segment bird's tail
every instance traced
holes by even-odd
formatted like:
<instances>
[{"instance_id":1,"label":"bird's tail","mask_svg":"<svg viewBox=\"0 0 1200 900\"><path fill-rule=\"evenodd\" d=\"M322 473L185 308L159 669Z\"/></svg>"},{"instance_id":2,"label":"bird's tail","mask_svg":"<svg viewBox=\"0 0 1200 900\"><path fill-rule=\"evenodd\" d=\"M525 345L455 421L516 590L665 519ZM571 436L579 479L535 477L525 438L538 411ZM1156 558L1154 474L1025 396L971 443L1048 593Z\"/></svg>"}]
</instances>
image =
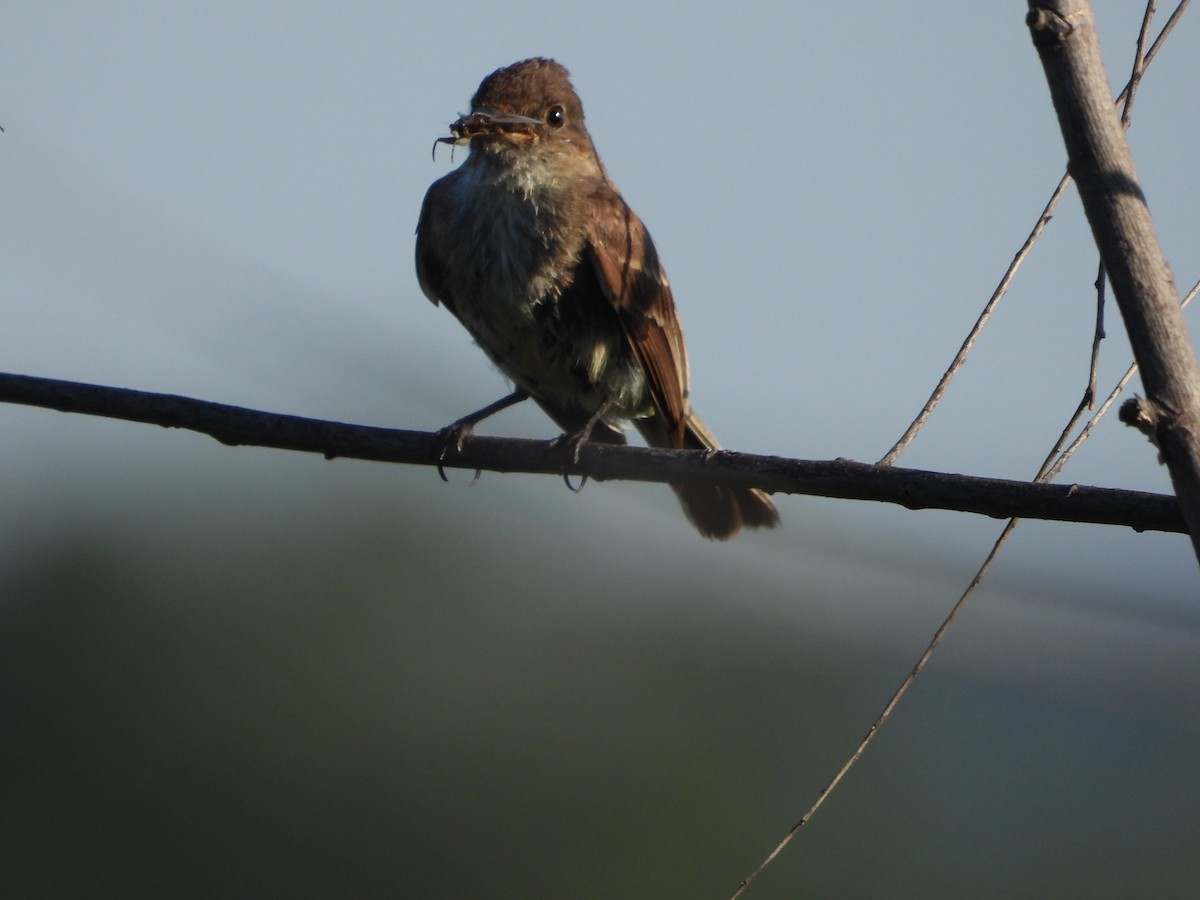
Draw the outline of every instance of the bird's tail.
<instances>
[{"instance_id":1,"label":"bird's tail","mask_svg":"<svg viewBox=\"0 0 1200 900\"><path fill-rule=\"evenodd\" d=\"M732 537L742 528L774 528L780 521L778 510L763 491L751 488L733 488L705 485L671 484L678 496L688 519L703 536L710 539L726 540ZM673 435L669 434L660 415L634 421L651 446L669 448L699 450L717 450L719 446L712 434L690 409L684 422L683 445L679 447Z\"/></svg>"}]
</instances>

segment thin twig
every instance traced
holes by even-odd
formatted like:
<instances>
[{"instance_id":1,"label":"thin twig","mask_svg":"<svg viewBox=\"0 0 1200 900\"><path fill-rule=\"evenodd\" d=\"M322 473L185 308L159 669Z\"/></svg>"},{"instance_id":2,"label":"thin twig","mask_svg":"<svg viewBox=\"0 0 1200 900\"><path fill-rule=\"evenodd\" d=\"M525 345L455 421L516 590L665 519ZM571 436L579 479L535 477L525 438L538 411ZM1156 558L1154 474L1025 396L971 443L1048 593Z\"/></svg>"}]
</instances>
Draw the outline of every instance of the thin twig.
<instances>
[{"instance_id":1,"label":"thin twig","mask_svg":"<svg viewBox=\"0 0 1200 900\"><path fill-rule=\"evenodd\" d=\"M796 835L811 819L853 766L858 762L879 730L886 722L905 694L920 674L950 626L986 573L1018 520L1014 517L1006 525L984 562L936 632L916 664L876 718L854 751L834 777L819 794L817 799L809 809L759 865L739 886L729 900L737 900L759 874L780 854Z\"/></svg>"},{"instance_id":2,"label":"thin twig","mask_svg":"<svg viewBox=\"0 0 1200 900\"><path fill-rule=\"evenodd\" d=\"M928 419L946 391L950 382L962 367L976 340L999 302L1005 294L1018 269L1050 221L1054 210L1071 180L1070 174L1064 174L1052 194L1029 234L1009 265L996 288L963 342L953 360L940 379L923 407L901 437L879 461L877 465L890 466L904 452Z\"/></svg>"},{"instance_id":3,"label":"thin twig","mask_svg":"<svg viewBox=\"0 0 1200 900\"><path fill-rule=\"evenodd\" d=\"M1089 363L1087 383L1080 401L1061 431L1034 480L1040 480L1045 472L1046 468L1067 442L1084 412L1094 407L1098 378L1099 354L1101 343L1104 338L1104 311L1105 279L1103 263L1098 266L1098 274L1094 285L1097 295L1095 325Z\"/></svg>"},{"instance_id":4,"label":"thin twig","mask_svg":"<svg viewBox=\"0 0 1200 900\"><path fill-rule=\"evenodd\" d=\"M892 465L907 448L927 421L949 386L950 382L965 363L966 358L999 301L1004 295L1015 273L1048 223L1052 212L1071 179L1069 174L1064 174L1051 196L1038 220L1018 252L952 361L923 407L901 437L879 461L879 465ZM1115 105L1124 102L1136 89L1145 71L1185 10L1190 0L1181 0L1150 48L1143 55L1142 51L1149 22L1149 13L1144 17L1138 40L1136 56L1140 63L1135 62L1134 75L1116 98Z\"/></svg>"},{"instance_id":5,"label":"thin twig","mask_svg":"<svg viewBox=\"0 0 1200 900\"><path fill-rule=\"evenodd\" d=\"M1100 407L1084 426L1079 435L1057 458L1044 474L1044 480L1048 482L1056 478L1067 461L1090 435L1100 420L1124 390L1139 368L1135 363L1129 366ZM1197 281L1181 302L1181 308L1185 309L1200 292L1200 281Z\"/></svg>"},{"instance_id":6,"label":"thin twig","mask_svg":"<svg viewBox=\"0 0 1200 900\"><path fill-rule=\"evenodd\" d=\"M1144 49L1151 21L1156 9L1156 0L1148 0L1144 13L1142 25L1139 31L1136 48L1135 56L1122 115L1122 124L1127 130L1130 126L1131 120L1131 110L1135 95L1145 69Z\"/></svg>"},{"instance_id":7,"label":"thin twig","mask_svg":"<svg viewBox=\"0 0 1200 900\"><path fill-rule=\"evenodd\" d=\"M1106 275L1103 261L1099 261L1095 286L1097 298L1096 303L1096 317L1090 361L1087 387L1085 391L1085 400L1088 409L1093 408L1097 389L1099 358L1101 344L1106 336L1104 323Z\"/></svg>"}]
</instances>

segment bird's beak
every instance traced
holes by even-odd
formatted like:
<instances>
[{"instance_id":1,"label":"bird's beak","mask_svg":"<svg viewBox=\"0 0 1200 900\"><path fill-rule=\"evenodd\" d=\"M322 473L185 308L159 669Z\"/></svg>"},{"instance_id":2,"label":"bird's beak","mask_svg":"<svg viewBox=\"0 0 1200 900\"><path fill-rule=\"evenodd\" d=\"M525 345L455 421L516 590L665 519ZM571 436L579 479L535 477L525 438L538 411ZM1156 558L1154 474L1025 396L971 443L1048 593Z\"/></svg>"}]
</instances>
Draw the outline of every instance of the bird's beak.
<instances>
[{"instance_id":1,"label":"bird's beak","mask_svg":"<svg viewBox=\"0 0 1200 900\"><path fill-rule=\"evenodd\" d=\"M467 144L477 136L519 136L527 138L533 137L536 133L535 129L543 124L540 120L531 117L485 109L477 109L466 115L461 117L449 126L452 136L438 138L436 142L457 145Z\"/></svg>"}]
</instances>

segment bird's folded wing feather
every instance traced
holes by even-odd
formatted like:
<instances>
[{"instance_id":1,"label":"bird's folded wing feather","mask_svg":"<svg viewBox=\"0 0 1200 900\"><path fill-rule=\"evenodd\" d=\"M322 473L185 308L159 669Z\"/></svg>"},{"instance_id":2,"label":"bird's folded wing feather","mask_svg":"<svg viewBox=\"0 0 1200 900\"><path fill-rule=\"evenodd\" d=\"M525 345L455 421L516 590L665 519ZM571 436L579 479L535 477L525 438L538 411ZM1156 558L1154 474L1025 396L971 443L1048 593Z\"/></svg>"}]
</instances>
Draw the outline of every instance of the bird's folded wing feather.
<instances>
[{"instance_id":1,"label":"bird's folded wing feather","mask_svg":"<svg viewBox=\"0 0 1200 900\"><path fill-rule=\"evenodd\" d=\"M682 446L687 407L688 370L682 332L667 279L652 242L641 221L610 187L616 202L597 203L593 208L611 211L595 221L585 253L591 258L603 291L617 312L627 338L645 372L652 402L667 424L677 446Z\"/></svg>"}]
</instances>

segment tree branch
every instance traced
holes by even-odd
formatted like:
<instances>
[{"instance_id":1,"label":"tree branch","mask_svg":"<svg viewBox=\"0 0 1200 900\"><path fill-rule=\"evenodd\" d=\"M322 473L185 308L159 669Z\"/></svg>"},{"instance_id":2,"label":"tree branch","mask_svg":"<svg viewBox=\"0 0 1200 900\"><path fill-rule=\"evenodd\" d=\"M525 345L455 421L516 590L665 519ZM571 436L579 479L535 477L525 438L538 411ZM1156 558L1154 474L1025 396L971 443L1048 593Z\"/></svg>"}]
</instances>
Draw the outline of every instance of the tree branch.
<instances>
[{"instance_id":1,"label":"tree branch","mask_svg":"<svg viewBox=\"0 0 1200 900\"><path fill-rule=\"evenodd\" d=\"M1194 550L1200 560L1200 375L1185 322L1179 310L1174 282L1157 240L1121 123L1113 108L1093 18L1086 0L1030 0L1027 21L1046 75L1068 155L1068 170L1073 176L1124 321L1151 408L1156 409L1155 436L1191 534Z\"/></svg>"},{"instance_id":2,"label":"tree branch","mask_svg":"<svg viewBox=\"0 0 1200 900\"><path fill-rule=\"evenodd\" d=\"M847 460L809 461L722 451L710 453L585 444L578 464L571 464L542 441L477 437L467 439L462 453L451 452L443 463L446 468L483 469L500 472L585 475L592 479L759 487L767 491L894 503L913 509L948 509L1002 518L1014 517L1128 526L1140 531L1184 532L1185 526L1175 497L1096 487L1049 485L871 465ZM183 397L35 377L0 373L0 401L192 430L229 445L246 445L319 453L331 459L338 457L433 466L443 445L437 433L370 427L270 413Z\"/></svg>"}]
</instances>

